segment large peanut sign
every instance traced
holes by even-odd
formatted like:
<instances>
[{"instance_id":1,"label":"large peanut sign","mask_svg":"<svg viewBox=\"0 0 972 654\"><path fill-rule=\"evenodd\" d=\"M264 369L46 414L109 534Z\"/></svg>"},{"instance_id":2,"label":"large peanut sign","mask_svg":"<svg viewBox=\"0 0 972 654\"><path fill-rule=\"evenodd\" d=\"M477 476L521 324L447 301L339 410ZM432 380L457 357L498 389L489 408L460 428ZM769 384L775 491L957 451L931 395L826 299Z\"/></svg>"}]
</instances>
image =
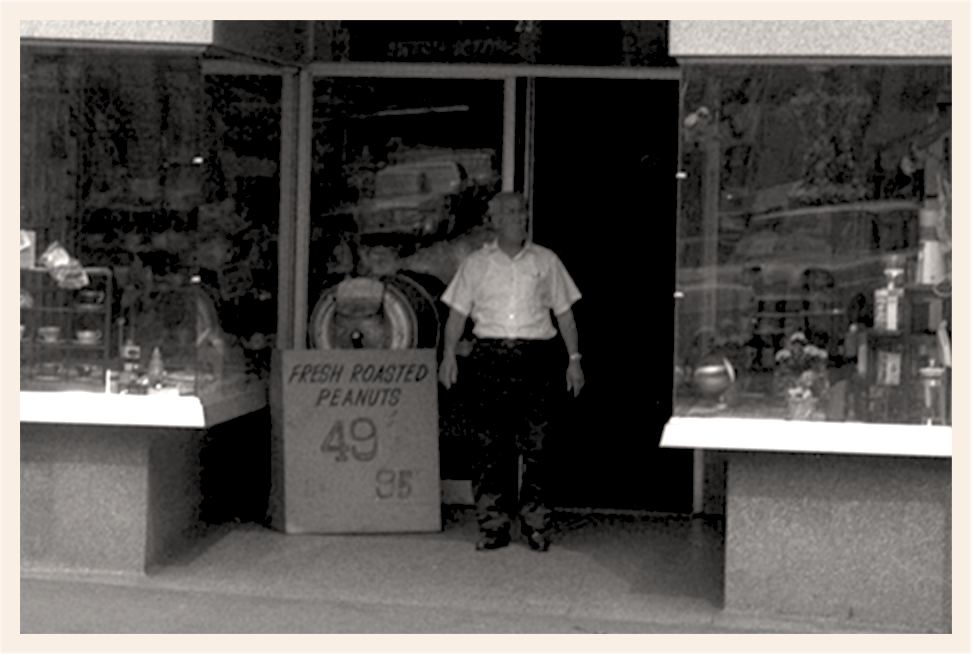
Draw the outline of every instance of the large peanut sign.
<instances>
[{"instance_id":1,"label":"large peanut sign","mask_svg":"<svg viewBox=\"0 0 972 654\"><path fill-rule=\"evenodd\" d=\"M273 525L292 533L337 533L435 531L441 529L438 445L438 419L435 352L431 350L311 350L275 352L271 400L274 428L274 466L271 511Z\"/></svg>"}]
</instances>

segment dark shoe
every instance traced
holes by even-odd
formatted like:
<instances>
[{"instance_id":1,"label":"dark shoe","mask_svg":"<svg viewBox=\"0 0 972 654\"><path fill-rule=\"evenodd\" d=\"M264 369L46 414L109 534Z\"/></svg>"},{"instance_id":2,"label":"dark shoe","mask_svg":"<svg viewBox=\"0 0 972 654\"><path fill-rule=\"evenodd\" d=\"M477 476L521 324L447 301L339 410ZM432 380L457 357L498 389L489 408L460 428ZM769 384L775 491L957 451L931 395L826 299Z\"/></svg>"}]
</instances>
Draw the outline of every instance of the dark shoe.
<instances>
[{"instance_id":1,"label":"dark shoe","mask_svg":"<svg viewBox=\"0 0 972 654\"><path fill-rule=\"evenodd\" d=\"M511 540L509 535L502 535L498 536L483 536L476 544L476 551L495 550L509 545Z\"/></svg>"},{"instance_id":2,"label":"dark shoe","mask_svg":"<svg viewBox=\"0 0 972 654\"><path fill-rule=\"evenodd\" d=\"M547 536L540 532L532 531L526 534L525 534L528 545L532 550L540 552L547 552L550 546L550 540Z\"/></svg>"}]
</instances>

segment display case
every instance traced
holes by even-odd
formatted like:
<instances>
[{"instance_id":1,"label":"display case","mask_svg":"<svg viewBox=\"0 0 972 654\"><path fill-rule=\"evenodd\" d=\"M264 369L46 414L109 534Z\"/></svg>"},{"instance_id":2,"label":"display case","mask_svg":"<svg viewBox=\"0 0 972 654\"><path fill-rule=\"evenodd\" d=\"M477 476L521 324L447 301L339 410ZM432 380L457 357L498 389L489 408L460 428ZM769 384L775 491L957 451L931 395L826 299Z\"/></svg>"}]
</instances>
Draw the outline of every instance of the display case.
<instances>
[{"instance_id":1,"label":"display case","mask_svg":"<svg viewBox=\"0 0 972 654\"><path fill-rule=\"evenodd\" d=\"M72 388L100 392L105 390L105 371L109 369L113 356L110 343L112 313L113 279L111 269L88 267L83 270L90 283L79 289L61 289L44 268L21 268L20 310L21 390L46 390Z\"/></svg>"},{"instance_id":2,"label":"display case","mask_svg":"<svg viewBox=\"0 0 972 654\"><path fill-rule=\"evenodd\" d=\"M938 425L950 425L951 318L951 107L949 66L728 64L688 64L684 66L680 134L681 159L677 237L676 342L674 368L675 417L727 417Z\"/></svg>"},{"instance_id":3,"label":"display case","mask_svg":"<svg viewBox=\"0 0 972 654\"><path fill-rule=\"evenodd\" d=\"M199 283L190 283L184 288L159 291L137 311L120 309L112 268L84 267L88 283L80 288L62 288L46 268L21 269L21 350L20 363L21 391L52 392L78 391L127 395L155 395L188 396L217 395L260 378L260 372L245 355L242 343L222 328L214 300Z\"/></svg>"}]
</instances>

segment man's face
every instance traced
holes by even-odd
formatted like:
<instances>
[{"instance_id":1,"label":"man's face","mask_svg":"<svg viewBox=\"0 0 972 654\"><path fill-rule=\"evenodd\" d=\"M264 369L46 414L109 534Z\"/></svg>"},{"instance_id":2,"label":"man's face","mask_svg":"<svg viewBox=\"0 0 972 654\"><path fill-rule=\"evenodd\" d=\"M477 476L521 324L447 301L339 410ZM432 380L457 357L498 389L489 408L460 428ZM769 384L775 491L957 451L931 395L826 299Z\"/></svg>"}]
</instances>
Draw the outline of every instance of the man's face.
<instances>
[{"instance_id":1,"label":"man's face","mask_svg":"<svg viewBox=\"0 0 972 654\"><path fill-rule=\"evenodd\" d=\"M518 242L525 240L527 233L526 225L527 219L526 212L514 203L501 204L491 201L488 213L494 230L509 240Z\"/></svg>"}]
</instances>

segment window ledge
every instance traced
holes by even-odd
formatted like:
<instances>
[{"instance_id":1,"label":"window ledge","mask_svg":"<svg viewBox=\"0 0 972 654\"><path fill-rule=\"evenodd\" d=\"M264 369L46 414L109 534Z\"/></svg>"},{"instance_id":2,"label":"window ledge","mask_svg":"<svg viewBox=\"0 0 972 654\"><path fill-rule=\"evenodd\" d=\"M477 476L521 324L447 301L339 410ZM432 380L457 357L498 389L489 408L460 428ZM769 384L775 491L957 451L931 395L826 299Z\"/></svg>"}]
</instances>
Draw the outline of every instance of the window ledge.
<instances>
[{"instance_id":1,"label":"window ledge","mask_svg":"<svg viewBox=\"0 0 972 654\"><path fill-rule=\"evenodd\" d=\"M701 449L877 455L896 456L939 457L950 458L952 454L952 428L948 426L935 426L841 422L820 422L765 419L672 417L665 426L660 447Z\"/></svg>"}]
</instances>

